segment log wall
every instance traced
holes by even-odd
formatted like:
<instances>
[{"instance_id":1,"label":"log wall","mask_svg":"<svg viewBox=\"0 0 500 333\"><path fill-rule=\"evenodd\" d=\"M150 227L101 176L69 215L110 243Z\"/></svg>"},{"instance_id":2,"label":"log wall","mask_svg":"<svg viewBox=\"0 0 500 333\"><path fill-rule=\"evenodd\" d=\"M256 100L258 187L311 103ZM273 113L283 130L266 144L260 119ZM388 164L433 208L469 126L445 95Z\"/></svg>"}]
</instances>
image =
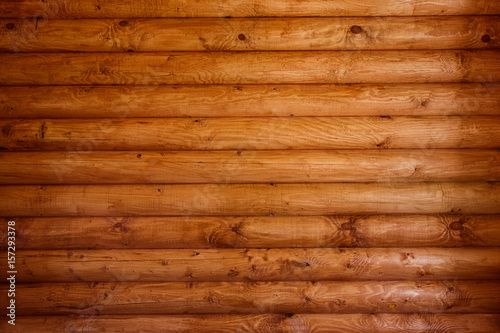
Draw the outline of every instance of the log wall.
<instances>
[{"instance_id":1,"label":"log wall","mask_svg":"<svg viewBox=\"0 0 500 333\"><path fill-rule=\"evenodd\" d=\"M0 308L9 306L8 221L15 221L16 326L0 319L1 332L500 332L500 2L493 0L391 0L387 1L259 0L120 0L12 0L0 2L0 280Z\"/></svg>"}]
</instances>

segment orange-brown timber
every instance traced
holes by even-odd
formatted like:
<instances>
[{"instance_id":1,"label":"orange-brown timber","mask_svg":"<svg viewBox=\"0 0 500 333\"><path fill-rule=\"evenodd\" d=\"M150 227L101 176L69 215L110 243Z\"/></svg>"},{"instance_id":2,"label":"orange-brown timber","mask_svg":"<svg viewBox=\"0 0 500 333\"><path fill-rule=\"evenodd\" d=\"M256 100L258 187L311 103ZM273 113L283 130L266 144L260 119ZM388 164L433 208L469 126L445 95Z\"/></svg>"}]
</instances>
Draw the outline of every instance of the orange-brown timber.
<instances>
[{"instance_id":1,"label":"orange-brown timber","mask_svg":"<svg viewBox=\"0 0 500 333\"><path fill-rule=\"evenodd\" d=\"M492 314L389 314L385 313L373 314L337 314L333 316L329 314L291 314L249 315L213 315L123 316L56 316L22 317L14 326L8 325L6 320L0 322L0 329L13 333L37 332L39 333L72 332L100 333L108 331L113 332L134 333L138 332L153 333L161 332L170 333L184 333L201 332L218 333L251 332L326 333L398 333L402 332L415 333L428 332L443 333L447 332L462 333L497 333L500 329L498 315Z\"/></svg>"},{"instance_id":2,"label":"orange-brown timber","mask_svg":"<svg viewBox=\"0 0 500 333\"><path fill-rule=\"evenodd\" d=\"M333 249L329 248L289 249L242 249L128 250L90 250L16 251L17 271L16 282L48 282L52 283L73 282L107 282L111 281L132 282L186 282L255 281L315 281L338 280L346 281L369 280L385 281L390 280L447 280L496 279L500 274L500 248L450 248L446 249L434 248L369 248ZM3 281L9 276L6 265L0 274ZM0 258L7 263L7 253Z\"/></svg>"},{"instance_id":3,"label":"orange-brown timber","mask_svg":"<svg viewBox=\"0 0 500 333\"><path fill-rule=\"evenodd\" d=\"M227 215L303 215L358 214L432 214L445 213L478 214L500 214L500 183L490 182L442 182L440 183L320 183L298 184L246 184L216 185L211 184L165 185L48 185L44 186L26 185L0 185L0 202L4 203L0 208L0 217L21 216L136 216Z\"/></svg>"},{"instance_id":4,"label":"orange-brown timber","mask_svg":"<svg viewBox=\"0 0 500 333\"><path fill-rule=\"evenodd\" d=\"M93 0L47 0L43 1L31 0L11 0L0 2L0 11L2 17L23 18L27 17L56 18L125 18L148 17L216 17L289 16L410 16L433 15L500 15L500 4L495 0L478 1L474 0L435 0L431 1L423 0L373 0L368 2L361 0L339 0L335 1L309 0L234 0L229 2L224 0L181 0L177 1L155 0L112 0L97 2Z\"/></svg>"},{"instance_id":5,"label":"orange-brown timber","mask_svg":"<svg viewBox=\"0 0 500 333\"><path fill-rule=\"evenodd\" d=\"M216 19L130 19L52 20L42 21L38 19L24 20L0 20L0 51L21 52L63 52L68 51L85 52L134 51L142 52L159 51L229 51L282 50L286 51L303 50L384 50L407 49L465 49L496 48L500 46L500 39L496 36L500 31L500 16L470 16L434 17L382 17L316 18ZM13 29L5 29L6 25Z\"/></svg>"},{"instance_id":6,"label":"orange-brown timber","mask_svg":"<svg viewBox=\"0 0 500 333\"><path fill-rule=\"evenodd\" d=\"M0 152L0 184L105 184L184 183L259 183L344 182L380 182L463 181L500 181L500 150L453 149L425 150L406 150L331 150L225 151L177 151L151 152L147 151L125 152L107 151L81 152Z\"/></svg>"},{"instance_id":7,"label":"orange-brown timber","mask_svg":"<svg viewBox=\"0 0 500 333\"><path fill-rule=\"evenodd\" d=\"M436 83L432 84L391 84L377 85L363 84L341 85L216 85L180 86L176 85L126 86L0 86L0 112L2 118L68 118L183 117L239 117L262 116L436 116L445 115L500 115L500 100L499 85L495 83Z\"/></svg>"},{"instance_id":8,"label":"orange-brown timber","mask_svg":"<svg viewBox=\"0 0 500 333\"><path fill-rule=\"evenodd\" d=\"M474 82L493 82L500 81L500 50L405 50L401 51L285 51L263 52L159 52L139 53L135 52L107 53L0 53L0 85L73 85L170 84L273 84L304 83L415 83Z\"/></svg>"},{"instance_id":9,"label":"orange-brown timber","mask_svg":"<svg viewBox=\"0 0 500 333\"><path fill-rule=\"evenodd\" d=\"M296 313L498 313L500 309L500 281L479 281L367 281L255 282L205 282L123 283L38 283L16 285L16 315L86 315L93 314L108 315L120 314L124 315L167 314L230 314ZM3 295L7 294L8 284L1 284L0 291ZM8 297L2 297L0 305L6 306Z\"/></svg>"},{"instance_id":10,"label":"orange-brown timber","mask_svg":"<svg viewBox=\"0 0 500 333\"><path fill-rule=\"evenodd\" d=\"M311 150L322 149L364 149L397 148L415 149L428 148L500 148L500 117L462 117L294 117L198 118L194 119L186 118L67 119L0 119L0 149L16 151L21 150L58 150L84 152L98 150L216 150L291 149Z\"/></svg>"},{"instance_id":11,"label":"orange-brown timber","mask_svg":"<svg viewBox=\"0 0 500 333\"><path fill-rule=\"evenodd\" d=\"M18 250L95 249L121 248L126 249L155 249L236 248L287 248L352 247L445 247L478 246L489 247L500 246L500 215L375 215L371 216L295 216L281 217L277 216L235 217L93 217L59 217L11 218L17 222L16 231L17 235L16 246ZM8 244L5 231L0 239L2 244ZM0 219L6 226L9 219Z\"/></svg>"}]
</instances>

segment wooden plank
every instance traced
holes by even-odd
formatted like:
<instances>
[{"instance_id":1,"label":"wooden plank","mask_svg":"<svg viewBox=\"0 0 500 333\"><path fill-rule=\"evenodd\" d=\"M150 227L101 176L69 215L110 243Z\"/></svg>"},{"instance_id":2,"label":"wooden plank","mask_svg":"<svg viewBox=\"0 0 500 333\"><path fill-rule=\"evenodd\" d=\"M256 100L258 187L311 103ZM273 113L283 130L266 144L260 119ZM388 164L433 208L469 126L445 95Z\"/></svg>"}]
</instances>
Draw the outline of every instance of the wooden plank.
<instances>
[{"instance_id":1,"label":"wooden plank","mask_svg":"<svg viewBox=\"0 0 500 333\"><path fill-rule=\"evenodd\" d=\"M25 20L0 19L0 26L13 28L0 30L0 52L59 52L64 51L87 52L138 51L142 52L161 51L232 51L281 50L285 51L304 50L385 50L408 49L476 49L500 47L500 39L495 35L500 29L500 16L456 16L444 17L428 16L424 17L321 18L209 19L105 19L73 20L57 19L44 21L41 25L38 19Z\"/></svg>"},{"instance_id":2,"label":"wooden plank","mask_svg":"<svg viewBox=\"0 0 500 333\"><path fill-rule=\"evenodd\" d=\"M483 149L500 148L500 117L271 117L252 117L240 118L138 118L108 119L0 119L0 150L20 151L25 150L57 150L82 152L116 150L256 150L295 149L309 150L326 149L373 149L396 148L414 149L431 148L478 148Z\"/></svg>"},{"instance_id":3,"label":"wooden plank","mask_svg":"<svg viewBox=\"0 0 500 333\"><path fill-rule=\"evenodd\" d=\"M77 152L0 152L0 184L125 184L194 183L270 183L349 182L378 182L463 181L500 181L500 150L453 149L431 150L390 150L338 150L216 151L117 152L113 151Z\"/></svg>"},{"instance_id":4,"label":"wooden plank","mask_svg":"<svg viewBox=\"0 0 500 333\"><path fill-rule=\"evenodd\" d=\"M500 329L499 316L494 314L339 314L290 314L260 315L214 315L122 316L54 316L22 317L17 320L15 326L8 325L6 320L0 322L0 328L5 332L15 333L34 332L42 333L65 332L83 332L90 333L113 332L134 333L139 331L151 333L155 332L176 333L208 332L212 333L255 332L284 332L297 333L301 332L316 333L324 332L339 333L397 333L402 332L417 333L430 331L438 333L446 332L463 333L497 333Z\"/></svg>"},{"instance_id":5,"label":"wooden plank","mask_svg":"<svg viewBox=\"0 0 500 333\"><path fill-rule=\"evenodd\" d=\"M247 184L215 185L211 184L167 185L52 185L43 186L25 185L5 185L0 187L0 202L4 203L0 208L0 217L21 216L159 216L210 215L224 216L237 215L302 215L357 214L430 214L447 213L478 214L500 214L500 183L448 182L450 183L321 183L299 184Z\"/></svg>"},{"instance_id":6,"label":"wooden plank","mask_svg":"<svg viewBox=\"0 0 500 333\"><path fill-rule=\"evenodd\" d=\"M500 115L500 97L498 84L462 83L443 84L400 84L372 85L364 84L342 85L242 85L236 86L214 85L183 86L171 85L135 86L0 86L0 113L2 118L86 118L163 117L238 117L261 116L419 116L454 115Z\"/></svg>"},{"instance_id":7,"label":"wooden plank","mask_svg":"<svg viewBox=\"0 0 500 333\"><path fill-rule=\"evenodd\" d=\"M372 216L306 216L206 217L89 217L44 217L28 218L12 217L0 220L5 226L10 219L16 221L16 250L97 249L142 249L243 248L302 248L339 247L399 247L403 245L409 247L460 247L467 246L496 247L500 246L500 215L376 215ZM2 246L6 246L6 233L2 232L0 238Z\"/></svg>"},{"instance_id":8,"label":"wooden plank","mask_svg":"<svg viewBox=\"0 0 500 333\"><path fill-rule=\"evenodd\" d=\"M498 313L500 308L500 281L429 281L421 282L399 281L370 281L330 282L326 281L298 282L214 282L116 283L68 283L24 284L20 283L16 285L16 314L21 316L28 315L81 315L98 314L102 315L177 314L230 314L298 313ZM0 293L7 294L8 284L0 284ZM3 297L0 304L6 306L7 298Z\"/></svg>"},{"instance_id":9,"label":"wooden plank","mask_svg":"<svg viewBox=\"0 0 500 333\"><path fill-rule=\"evenodd\" d=\"M84 250L16 251L17 270L16 281L24 283L49 282L53 283L74 282L187 282L254 281L319 281L336 280L347 281L370 280L378 281L397 280L417 281L422 280L485 280L496 279L500 274L500 247L492 248L450 248L446 249L434 248L371 248L333 249L329 248L289 249L232 249L110 250ZM0 275L4 282L9 276L6 264ZM1 259L7 263L7 254L3 253Z\"/></svg>"},{"instance_id":10,"label":"wooden plank","mask_svg":"<svg viewBox=\"0 0 500 333\"><path fill-rule=\"evenodd\" d=\"M264 52L203 52L93 53L0 53L0 85L63 85L178 84L264 84L311 83L411 83L456 82L500 82L500 50L405 50L403 51L286 51Z\"/></svg>"},{"instance_id":11,"label":"wooden plank","mask_svg":"<svg viewBox=\"0 0 500 333\"><path fill-rule=\"evenodd\" d=\"M458 2L454 0L435 0L431 2L424 0L415 0L405 1L395 0L357 1L342 0L331 2L326 2L319 0L272 1L260 0L234 0L230 2L222 0L184 0L174 1L144 0L140 1L128 0L114 0L96 3L92 0L80 0L76 2L69 0L46 0L42 2L35 0L12 0L0 2L0 16L16 18L34 17L51 18L124 18L147 17L210 17L287 16L407 16L434 15L500 15L500 6L496 0L479 1L475 0L465 0Z\"/></svg>"}]
</instances>

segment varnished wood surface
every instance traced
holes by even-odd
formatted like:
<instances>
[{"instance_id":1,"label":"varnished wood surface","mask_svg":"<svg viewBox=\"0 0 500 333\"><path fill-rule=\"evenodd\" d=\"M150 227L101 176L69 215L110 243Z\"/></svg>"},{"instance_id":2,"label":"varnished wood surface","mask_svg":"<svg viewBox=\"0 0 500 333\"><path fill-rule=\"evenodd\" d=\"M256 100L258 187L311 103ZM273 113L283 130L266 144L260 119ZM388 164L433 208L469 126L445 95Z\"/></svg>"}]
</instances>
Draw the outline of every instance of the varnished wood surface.
<instances>
[{"instance_id":1,"label":"varnished wood surface","mask_svg":"<svg viewBox=\"0 0 500 333\"><path fill-rule=\"evenodd\" d=\"M258 281L319 281L334 280L347 281L370 280L408 280L412 281L425 280L449 280L496 279L500 274L500 247L491 248L453 248L449 249L429 248L392 248L314 249L205 249L165 250L89 250L17 251L16 255L18 271L16 281L33 283L38 282L60 283L65 282L106 282L115 280L123 282L177 282ZM5 264L0 276L4 281L9 275ZM7 255L2 255L3 262L7 262Z\"/></svg>"},{"instance_id":2,"label":"varnished wood surface","mask_svg":"<svg viewBox=\"0 0 500 333\"><path fill-rule=\"evenodd\" d=\"M133 52L115 53L0 53L0 85L77 85L168 84L272 84L303 83L311 84L324 83L436 83L459 82L493 82L500 81L500 50L405 50L401 51L285 51L263 52L153 52L137 53ZM47 68L57 68L57 71L48 71Z\"/></svg>"},{"instance_id":3,"label":"varnished wood surface","mask_svg":"<svg viewBox=\"0 0 500 333\"><path fill-rule=\"evenodd\" d=\"M56 217L14 218L18 223L17 231L18 237L16 244L18 250L97 249L153 249L252 248L279 248L378 247L399 247L403 245L409 247L500 247L500 215L375 215L371 216L292 216L193 217ZM4 232L1 244L6 244ZM0 219L5 224L7 219Z\"/></svg>"},{"instance_id":4,"label":"varnished wood surface","mask_svg":"<svg viewBox=\"0 0 500 333\"><path fill-rule=\"evenodd\" d=\"M298 116L424 116L467 115L500 115L500 86L495 83L473 83L435 84L404 84L300 85L199 85L105 86L0 86L0 112L2 118L70 118L185 117Z\"/></svg>"},{"instance_id":5,"label":"varnished wood surface","mask_svg":"<svg viewBox=\"0 0 500 333\"><path fill-rule=\"evenodd\" d=\"M496 332L500 330L500 175L500 40L500 2L493 0L332 0L175 0L41 0L0 0L0 223L16 220L16 327L0 320L1 332L378 332ZM0 278L6 282L7 229L0 229ZM1 283L0 294L6 295L10 284ZM0 307L7 308L6 297L0 297Z\"/></svg>"},{"instance_id":6,"label":"varnished wood surface","mask_svg":"<svg viewBox=\"0 0 500 333\"><path fill-rule=\"evenodd\" d=\"M0 186L0 202L9 202L9 205L0 206L0 217L19 216L128 216L231 215L319 215L342 214L428 214L450 213L473 214L500 214L500 183L492 182L440 182L438 183L320 183L298 184L245 184L217 185L213 184L159 185L50 185L43 186L31 185L8 185Z\"/></svg>"},{"instance_id":7,"label":"varnished wood surface","mask_svg":"<svg viewBox=\"0 0 500 333\"><path fill-rule=\"evenodd\" d=\"M230 151L130 151L124 152L107 151L14 152L0 152L0 184L136 184L169 183L271 183L348 182L410 182L433 181L500 181L500 150L456 149L421 150L399 149L378 150L326 150Z\"/></svg>"},{"instance_id":8,"label":"varnished wood surface","mask_svg":"<svg viewBox=\"0 0 500 333\"><path fill-rule=\"evenodd\" d=\"M59 18L106 18L165 17L208 17L287 16L407 16L434 15L487 15L500 14L500 4L494 0L463 0L459 2L452 0L410 0L406 1L394 0L377 0L368 2L360 0L341 0L333 2L326 2L319 0L295 0L291 1L283 0L238 0L229 2L222 0L181 0L173 2L162 0L111 0L96 3L92 0L80 0L76 2L69 0L46 0L41 2L36 0L12 0L0 2L0 17L10 17L23 18L28 17Z\"/></svg>"},{"instance_id":9,"label":"varnished wood surface","mask_svg":"<svg viewBox=\"0 0 500 333\"><path fill-rule=\"evenodd\" d=\"M464 333L495 333L500 330L499 315L495 314L344 314L297 314L290 313L271 315L185 315L151 316L56 316L23 317L15 326L7 326L4 321L0 323L0 328L11 333L37 332L42 333L65 332L63 333L82 332L90 333L113 332L134 333L139 332L155 333L159 332L186 333L198 332L225 333L241 332L286 333L393 333L406 332L413 333L430 332L441 333L445 332Z\"/></svg>"},{"instance_id":10,"label":"varnished wood surface","mask_svg":"<svg viewBox=\"0 0 500 333\"><path fill-rule=\"evenodd\" d=\"M417 149L428 148L500 148L500 117L290 117L200 118L140 118L104 119L0 119L0 146L2 150L54 150L71 151L118 150L196 150L313 149L375 149L398 148Z\"/></svg>"},{"instance_id":11,"label":"varnished wood surface","mask_svg":"<svg viewBox=\"0 0 500 333\"><path fill-rule=\"evenodd\" d=\"M251 314L274 313L457 313L498 313L500 308L500 281L482 281L422 281L418 282L400 281L353 281L331 282L327 281L273 282L177 282L151 283L120 282L104 283L47 283L17 284L16 290L17 315L64 315L77 314L82 315L97 314L102 315L195 314ZM6 284L1 284L0 292L6 293L8 288ZM3 297L1 305L7 304Z\"/></svg>"},{"instance_id":12,"label":"varnished wood surface","mask_svg":"<svg viewBox=\"0 0 500 333\"><path fill-rule=\"evenodd\" d=\"M41 21L37 19L25 20L0 20L0 51L21 52L62 52L73 51L80 52L137 51L141 52L160 51L244 51L267 50L377 50L412 49L467 49L496 48L500 47L500 39L496 36L500 31L500 16L470 16L432 17L386 17L312 18L220 19L133 19L53 20Z\"/></svg>"}]
</instances>

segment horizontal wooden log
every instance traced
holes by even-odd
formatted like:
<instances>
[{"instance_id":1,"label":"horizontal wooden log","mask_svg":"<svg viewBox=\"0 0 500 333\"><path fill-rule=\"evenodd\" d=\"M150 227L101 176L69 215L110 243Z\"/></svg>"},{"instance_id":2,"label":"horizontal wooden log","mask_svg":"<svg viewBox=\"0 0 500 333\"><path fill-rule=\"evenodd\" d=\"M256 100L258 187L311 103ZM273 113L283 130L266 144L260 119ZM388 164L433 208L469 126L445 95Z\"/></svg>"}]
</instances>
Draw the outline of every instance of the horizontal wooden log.
<instances>
[{"instance_id":1,"label":"horizontal wooden log","mask_svg":"<svg viewBox=\"0 0 500 333\"><path fill-rule=\"evenodd\" d=\"M500 329L499 316L494 314L340 314L291 314L257 315L213 315L119 316L42 316L22 317L16 320L16 326L8 325L6 320L0 322L0 329L5 332L16 333L33 332L44 333L63 332L67 333L74 332L99 333L104 332L119 332L128 333L143 332L152 333L156 332L177 333L207 332L214 333L229 333L246 331L271 333L276 332L283 332L296 333L302 332L315 333L325 332L338 333L397 333L402 332L417 333L430 331L438 333L448 332L461 333L497 333Z\"/></svg>"},{"instance_id":2,"label":"horizontal wooden log","mask_svg":"<svg viewBox=\"0 0 500 333\"><path fill-rule=\"evenodd\" d=\"M398 16L433 15L487 15L500 14L500 6L496 0L479 1L475 0L465 0L458 2L454 0L435 0L431 2L423 0L402 1L398 0L354 1L344 0L332 2L325 2L320 0L294 1L238 0L229 2L222 0L185 0L173 2L169 1L147 0L140 1L128 0L116 0L97 3L92 0L80 0L76 2L69 0L46 0L42 2L34 0L12 0L0 2L0 11L2 17L22 18L29 17L54 18L125 18L148 17L223 17L230 16L237 17L260 16Z\"/></svg>"},{"instance_id":3,"label":"horizontal wooden log","mask_svg":"<svg viewBox=\"0 0 500 333\"><path fill-rule=\"evenodd\" d=\"M485 280L496 279L500 274L500 247L492 248L451 248L447 249L433 248L388 248L318 249L206 249L166 250L86 250L16 251L17 270L16 281L21 282L111 282L115 281L128 282L189 282L250 281L316 281L339 280L345 281L368 280L386 281L391 280L466 280L477 279ZM7 255L5 251L1 258L4 262L0 277L4 282L8 276Z\"/></svg>"},{"instance_id":4,"label":"horizontal wooden log","mask_svg":"<svg viewBox=\"0 0 500 333\"><path fill-rule=\"evenodd\" d=\"M229 117L272 116L393 116L480 115L500 115L500 92L498 84L462 83L444 84L340 85L243 85L235 86L213 85L185 86L158 85L148 86L0 86L0 113L2 118L87 118L162 117Z\"/></svg>"},{"instance_id":5,"label":"horizontal wooden log","mask_svg":"<svg viewBox=\"0 0 500 333\"><path fill-rule=\"evenodd\" d=\"M500 16L457 16L443 17L429 16L425 17L330 18L238 19L127 19L53 20L41 21L37 19L0 20L0 27L8 26L13 29L0 29L0 51L21 52L58 52L62 51L85 52L138 51L144 52L157 51L229 51L282 50L286 51L301 50L373 50L418 49L475 49L500 47L500 40L496 35L500 30Z\"/></svg>"},{"instance_id":6,"label":"horizontal wooden log","mask_svg":"<svg viewBox=\"0 0 500 333\"><path fill-rule=\"evenodd\" d=\"M163 216L202 215L234 216L255 215L303 215L358 214L432 214L447 213L478 214L500 214L500 183L449 182L447 183L334 183L288 184L196 185L50 185L44 186L22 185L5 185L0 187L0 216L4 217L21 216Z\"/></svg>"},{"instance_id":7,"label":"horizontal wooden log","mask_svg":"<svg viewBox=\"0 0 500 333\"><path fill-rule=\"evenodd\" d=\"M330 149L372 149L395 148L415 149L428 148L479 148L483 149L500 148L500 117L488 117L290 117L204 118L146 118L104 119L0 119L0 150L20 151L25 150L61 150L81 153L91 151L114 150L219 150ZM231 161L239 157L235 154Z\"/></svg>"},{"instance_id":8,"label":"horizontal wooden log","mask_svg":"<svg viewBox=\"0 0 500 333\"><path fill-rule=\"evenodd\" d=\"M298 313L498 313L500 309L500 281L431 281L419 282L399 281L370 281L330 282L326 281L298 282L217 282L113 283L69 283L25 284L20 283L16 285L16 315L80 315L99 314L103 315L162 314L229 314ZM0 292L5 295L9 287L5 284L0 284ZM6 307L8 299L3 297L0 304Z\"/></svg>"},{"instance_id":9,"label":"horizontal wooden log","mask_svg":"<svg viewBox=\"0 0 500 333\"><path fill-rule=\"evenodd\" d=\"M258 84L317 83L424 83L457 82L500 82L500 50L404 50L402 51L287 51L265 52L192 52L106 53L0 53L0 85L75 85L146 84L150 85L163 84Z\"/></svg>"},{"instance_id":10,"label":"horizontal wooden log","mask_svg":"<svg viewBox=\"0 0 500 333\"><path fill-rule=\"evenodd\" d=\"M214 248L288 248L353 247L449 247L476 246L487 247L500 246L500 215L471 215L467 216L445 215L376 215L372 216L295 216L281 217L277 216L237 217L99 217L89 218L85 217L67 218L48 217L0 219L4 226L12 219L16 222L16 250L97 249L110 249L114 248L129 249L155 249L169 248L173 249ZM7 246L6 232L2 232L0 238L0 245Z\"/></svg>"},{"instance_id":11,"label":"horizontal wooden log","mask_svg":"<svg viewBox=\"0 0 500 333\"><path fill-rule=\"evenodd\" d=\"M313 182L379 182L460 181L500 181L500 150L453 149L431 150L334 150L306 151L302 150L254 151L214 151L118 152L112 151L98 152L0 152L0 184L119 184L170 183L290 183Z\"/></svg>"}]
</instances>

